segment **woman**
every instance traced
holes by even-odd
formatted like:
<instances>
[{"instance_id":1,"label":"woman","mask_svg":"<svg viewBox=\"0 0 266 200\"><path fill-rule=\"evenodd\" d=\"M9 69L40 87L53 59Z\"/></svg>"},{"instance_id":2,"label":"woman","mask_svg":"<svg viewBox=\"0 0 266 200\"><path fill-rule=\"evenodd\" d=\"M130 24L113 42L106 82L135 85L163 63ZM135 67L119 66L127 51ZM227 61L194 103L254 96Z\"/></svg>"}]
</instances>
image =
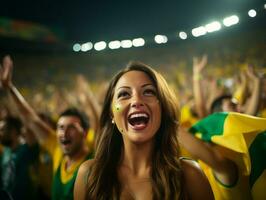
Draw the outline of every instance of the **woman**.
<instances>
[{"instance_id":1,"label":"woman","mask_svg":"<svg viewBox=\"0 0 266 200\"><path fill-rule=\"evenodd\" d=\"M74 199L78 200L87 199L200 199L213 199L213 195L209 183L197 164L191 160L183 159L179 159L179 147L177 138L178 118L178 108L176 104L177 101L172 93L163 77L153 69L141 63L130 63L126 68L118 73L112 80L107 91L100 120L100 129L96 144L96 151L94 160L89 160L82 164L79 170L74 189Z\"/></svg>"}]
</instances>

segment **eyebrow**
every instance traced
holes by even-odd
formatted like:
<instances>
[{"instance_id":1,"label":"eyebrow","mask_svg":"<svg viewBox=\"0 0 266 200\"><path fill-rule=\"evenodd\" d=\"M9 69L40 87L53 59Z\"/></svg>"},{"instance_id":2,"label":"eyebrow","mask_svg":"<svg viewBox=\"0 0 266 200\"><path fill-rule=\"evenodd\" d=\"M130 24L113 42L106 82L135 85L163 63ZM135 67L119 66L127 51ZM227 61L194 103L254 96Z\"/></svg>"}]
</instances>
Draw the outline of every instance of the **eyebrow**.
<instances>
[{"instance_id":1,"label":"eyebrow","mask_svg":"<svg viewBox=\"0 0 266 200\"><path fill-rule=\"evenodd\" d=\"M143 88L147 86L151 86L155 87L153 84L149 83L145 84L140 87ZM128 86L122 86L118 88L117 89L117 90L125 88L126 89L130 89L130 87Z\"/></svg>"}]
</instances>

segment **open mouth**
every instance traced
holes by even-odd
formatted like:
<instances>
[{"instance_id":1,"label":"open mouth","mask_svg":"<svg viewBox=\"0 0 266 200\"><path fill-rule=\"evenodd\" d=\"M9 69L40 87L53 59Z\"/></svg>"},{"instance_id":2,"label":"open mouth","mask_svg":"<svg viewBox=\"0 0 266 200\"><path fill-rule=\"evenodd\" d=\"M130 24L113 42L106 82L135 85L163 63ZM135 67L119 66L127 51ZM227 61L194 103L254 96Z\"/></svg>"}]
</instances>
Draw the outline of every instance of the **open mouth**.
<instances>
[{"instance_id":1,"label":"open mouth","mask_svg":"<svg viewBox=\"0 0 266 200\"><path fill-rule=\"evenodd\" d=\"M62 143L60 144L67 145L71 143L71 140L65 139L59 141Z\"/></svg>"},{"instance_id":2,"label":"open mouth","mask_svg":"<svg viewBox=\"0 0 266 200\"><path fill-rule=\"evenodd\" d=\"M129 124L135 129L142 129L146 127L149 121L149 117L148 114L144 113L137 113L129 115L128 120Z\"/></svg>"}]
</instances>

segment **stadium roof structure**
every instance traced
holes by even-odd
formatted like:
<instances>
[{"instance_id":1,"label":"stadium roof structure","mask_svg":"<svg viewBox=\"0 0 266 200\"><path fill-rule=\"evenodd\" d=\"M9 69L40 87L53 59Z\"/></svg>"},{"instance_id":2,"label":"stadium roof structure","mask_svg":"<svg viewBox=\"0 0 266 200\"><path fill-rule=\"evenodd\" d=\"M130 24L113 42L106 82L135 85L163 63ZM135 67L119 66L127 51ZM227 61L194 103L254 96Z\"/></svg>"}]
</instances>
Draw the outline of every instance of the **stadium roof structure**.
<instances>
[{"instance_id":1,"label":"stadium roof structure","mask_svg":"<svg viewBox=\"0 0 266 200\"><path fill-rule=\"evenodd\" d=\"M216 26L212 22L222 21L226 16L240 15L246 20L249 15L254 15L254 12L248 13L251 8L258 12L256 22L258 26L265 27L266 10L265 7L266 1L260 0L222 0L218 1L208 0L179 0L153 1L133 0L93 1L89 0L85 1L78 0L74 1L53 0L39 1L30 0L28 1L10 0L1 2L0 13L0 44L2 48L10 50L17 49L22 50L26 48L31 50L42 49L47 49L48 51L52 43L55 49L60 49L64 48L72 50L72 46L76 43L85 45L87 49L101 41L124 41L124 46L131 45L125 42L129 39L135 39L142 38L145 40L156 40L155 36L159 34L158 41L165 41L164 35L170 38L178 37L182 39L194 35L192 29L205 25Z\"/></svg>"}]
</instances>

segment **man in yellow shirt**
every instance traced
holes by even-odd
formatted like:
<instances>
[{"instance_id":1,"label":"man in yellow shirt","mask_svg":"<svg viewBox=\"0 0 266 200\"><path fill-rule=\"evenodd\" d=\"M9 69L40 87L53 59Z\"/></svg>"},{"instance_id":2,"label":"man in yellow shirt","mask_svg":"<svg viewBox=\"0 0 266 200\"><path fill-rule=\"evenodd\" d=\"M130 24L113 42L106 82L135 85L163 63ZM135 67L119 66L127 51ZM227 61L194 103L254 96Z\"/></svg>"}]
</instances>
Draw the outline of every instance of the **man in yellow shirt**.
<instances>
[{"instance_id":1,"label":"man in yellow shirt","mask_svg":"<svg viewBox=\"0 0 266 200\"><path fill-rule=\"evenodd\" d=\"M86 140L87 135L89 128L88 118L81 112L74 108L67 109L67 110L60 114L57 124L56 132L47 124L43 121L28 103L12 83L11 78L13 63L9 56L6 56L3 61L2 69L0 75L2 85L6 90L9 96L14 102L19 115L23 122L35 135L39 144L49 152L53 158L53 170L54 174L53 178L52 199L70 200L73 199L73 188L79 166L85 159L92 158Z\"/></svg>"}]
</instances>

